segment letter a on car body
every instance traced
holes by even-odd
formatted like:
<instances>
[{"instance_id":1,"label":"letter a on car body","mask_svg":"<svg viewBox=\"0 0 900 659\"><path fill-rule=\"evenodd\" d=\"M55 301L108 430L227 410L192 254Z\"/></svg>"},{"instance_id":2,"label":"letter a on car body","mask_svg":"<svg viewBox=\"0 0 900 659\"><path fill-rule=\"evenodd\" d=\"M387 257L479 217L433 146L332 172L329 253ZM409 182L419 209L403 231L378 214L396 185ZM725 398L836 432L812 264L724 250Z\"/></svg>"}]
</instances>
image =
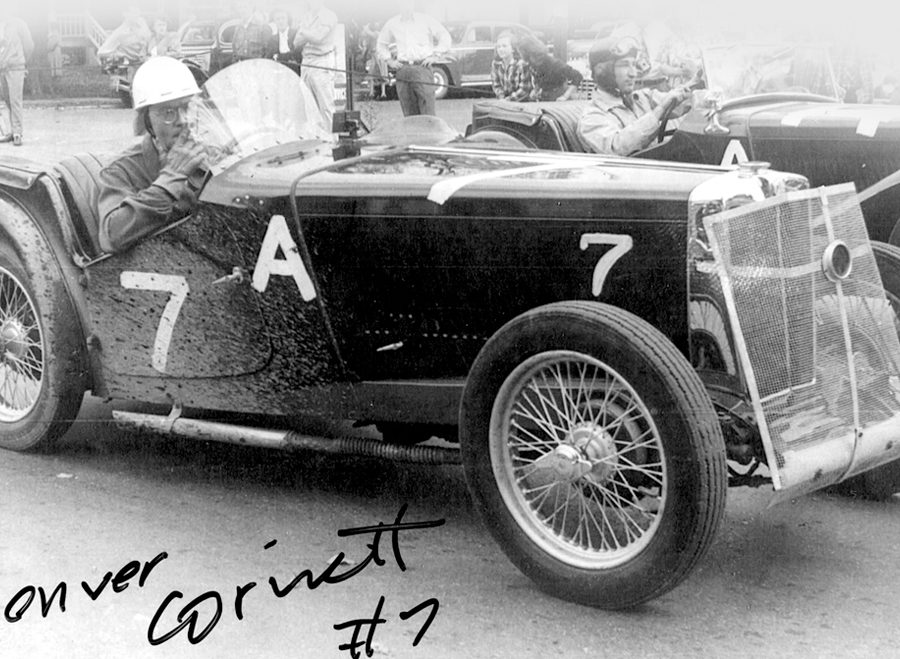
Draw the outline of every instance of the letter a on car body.
<instances>
[{"instance_id":1,"label":"letter a on car body","mask_svg":"<svg viewBox=\"0 0 900 659\"><path fill-rule=\"evenodd\" d=\"M265 292L271 275L280 275L293 277L304 301L312 301L316 296L314 286L298 251L296 243L291 236L284 215L274 215L270 220L268 228L262 243L254 270L252 284L253 288L260 292ZM279 247L283 254L284 258L277 258Z\"/></svg>"}]
</instances>

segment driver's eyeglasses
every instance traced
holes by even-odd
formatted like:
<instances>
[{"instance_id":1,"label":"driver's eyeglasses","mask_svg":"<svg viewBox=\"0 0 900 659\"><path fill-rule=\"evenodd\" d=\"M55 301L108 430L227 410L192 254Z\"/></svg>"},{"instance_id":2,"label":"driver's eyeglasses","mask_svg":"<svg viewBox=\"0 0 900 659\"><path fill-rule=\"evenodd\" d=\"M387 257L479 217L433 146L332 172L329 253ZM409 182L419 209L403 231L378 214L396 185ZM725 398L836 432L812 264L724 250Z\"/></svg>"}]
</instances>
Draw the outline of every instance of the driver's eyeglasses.
<instances>
[{"instance_id":1,"label":"driver's eyeglasses","mask_svg":"<svg viewBox=\"0 0 900 659\"><path fill-rule=\"evenodd\" d=\"M177 121L181 115L181 113L187 111L187 106L180 106L176 107L167 107L158 111L158 115L162 122L167 125L171 125Z\"/></svg>"}]
</instances>

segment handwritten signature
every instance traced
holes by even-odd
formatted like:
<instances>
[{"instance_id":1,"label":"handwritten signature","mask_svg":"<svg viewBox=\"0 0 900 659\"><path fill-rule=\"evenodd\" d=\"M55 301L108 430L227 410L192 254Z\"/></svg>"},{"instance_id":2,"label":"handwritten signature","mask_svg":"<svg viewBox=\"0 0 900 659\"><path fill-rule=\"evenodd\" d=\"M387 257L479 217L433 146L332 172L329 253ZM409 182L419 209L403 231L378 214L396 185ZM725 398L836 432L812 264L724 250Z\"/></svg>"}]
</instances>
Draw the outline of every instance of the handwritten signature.
<instances>
[{"instance_id":1,"label":"handwritten signature","mask_svg":"<svg viewBox=\"0 0 900 659\"><path fill-rule=\"evenodd\" d=\"M320 573L305 567L284 585L274 576L268 576L267 583L275 598L284 598L302 583L311 591L321 586L341 583L363 572L369 565L384 566L387 562L381 555L381 542L384 535L389 533L392 556L401 571L407 570L400 548L400 532L438 527L445 523L444 519L415 522L402 522L408 507L404 503L392 524L379 523L369 526L338 529L338 537L369 535L368 552L364 559L348 567L345 552L337 553ZM214 630L225 610L222 596L217 590L210 590L198 595L183 605L175 616L176 624L168 629L162 621L170 605L186 596L179 590L172 590L163 599L152 618L147 630L147 640L152 645L161 645L184 631L190 644L199 644ZM122 593L137 579L137 587L142 588L155 569L168 558L168 553L163 551L147 561L130 560L116 572L108 571L95 587L81 580L81 588L91 601L97 601L109 588L114 593ZM62 614L66 611L68 584L62 580L48 593L43 586L27 585L19 589L8 601L4 609L5 621L15 623L21 620L37 597L42 617L47 618L56 606ZM353 659L359 659L362 647L368 656L372 656L374 636L377 626L387 621L380 616L385 598L381 595L372 617L355 619L333 625L335 630L352 629L351 642L339 645L339 650L348 651ZM404 621L427 609L428 613L413 642L413 646L418 645L437 613L439 606L438 598L429 598L398 615ZM244 599L247 593L259 585L255 580L236 587L233 605L234 617L240 622L244 617ZM211 601L213 614L201 628L201 611L208 608ZM278 542L274 539L264 545L264 551L272 548ZM363 641L359 637L367 626L369 631Z\"/></svg>"}]
</instances>

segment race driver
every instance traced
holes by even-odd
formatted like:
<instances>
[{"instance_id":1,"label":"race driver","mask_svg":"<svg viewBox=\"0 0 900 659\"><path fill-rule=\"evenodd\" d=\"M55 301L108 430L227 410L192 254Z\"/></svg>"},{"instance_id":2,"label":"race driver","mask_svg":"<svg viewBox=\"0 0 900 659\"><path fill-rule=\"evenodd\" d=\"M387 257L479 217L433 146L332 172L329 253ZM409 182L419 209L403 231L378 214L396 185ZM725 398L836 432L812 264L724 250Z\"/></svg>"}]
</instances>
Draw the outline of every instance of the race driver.
<instances>
[{"instance_id":1,"label":"race driver","mask_svg":"<svg viewBox=\"0 0 900 659\"><path fill-rule=\"evenodd\" d=\"M667 92L651 89L634 89L638 74L636 59L639 53L639 44L633 37L612 37L595 42L589 54L589 64L596 88L592 94L592 102L578 122L578 134L585 151L608 154L629 155L649 146L658 133L662 119L669 109L671 117L679 117L689 110L690 91L684 87L678 87Z\"/></svg>"},{"instance_id":2,"label":"race driver","mask_svg":"<svg viewBox=\"0 0 900 659\"><path fill-rule=\"evenodd\" d=\"M205 161L204 151L190 137L186 129L185 114L190 99L200 92L188 67L174 58L161 56L148 59L135 73L132 84L132 95L136 114L134 120L135 135L145 135L142 141L128 149L101 171L98 209L100 221L99 242L104 251L111 252L123 250L145 236L191 213L198 202L192 180L197 180Z\"/></svg>"}]
</instances>

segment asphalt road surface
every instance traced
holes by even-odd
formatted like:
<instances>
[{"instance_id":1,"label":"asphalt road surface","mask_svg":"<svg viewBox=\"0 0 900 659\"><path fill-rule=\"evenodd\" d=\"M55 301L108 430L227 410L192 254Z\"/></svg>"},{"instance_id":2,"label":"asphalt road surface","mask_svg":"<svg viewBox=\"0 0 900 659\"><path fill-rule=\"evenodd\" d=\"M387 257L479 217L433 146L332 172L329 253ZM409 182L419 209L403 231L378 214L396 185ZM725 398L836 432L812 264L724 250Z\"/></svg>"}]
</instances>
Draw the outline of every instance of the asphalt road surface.
<instances>
[{"instance_id":1,"label":"asphalt road surface","mask_svg":"<svg viewBox=\"0 0 900 659\"><path fill-rule=\"evenodd\" d=\"M900 646L897 599L900 582L900 501L873 503L820 493L768 508L771 489L731 489L725 518L711 551L684 584L659 599L629 612L606 612L563 602L542 594L506 560L473 510L460 468L401 465L370 459L326 457L167 439L119 431L110 421L111 405L90 397L58 452L50 455L0 454L0 657L349 657L355 620L360 620L357 652L366 657L366 641L376 657L521 658L570 657L879 657L894 656ZM80 150L112 151L129 137L131 111L115 109L27 110L24 148L3 145L0 154L49 160ZM400 534L401 570L387 537L378 546L384 566L371 561L373 534L338 537L337 530L394 522L404 507L403 521L444 523ZM287 593L291 580L305 569L318 576L344 551L342 570L361 569L351 580L309 588L305 579ZM464 129L467 100L439 101L439 111L454 103L454 128ZM399 114L395 103L384 103L378 112Z\"/></svg>"}]
</instances>

